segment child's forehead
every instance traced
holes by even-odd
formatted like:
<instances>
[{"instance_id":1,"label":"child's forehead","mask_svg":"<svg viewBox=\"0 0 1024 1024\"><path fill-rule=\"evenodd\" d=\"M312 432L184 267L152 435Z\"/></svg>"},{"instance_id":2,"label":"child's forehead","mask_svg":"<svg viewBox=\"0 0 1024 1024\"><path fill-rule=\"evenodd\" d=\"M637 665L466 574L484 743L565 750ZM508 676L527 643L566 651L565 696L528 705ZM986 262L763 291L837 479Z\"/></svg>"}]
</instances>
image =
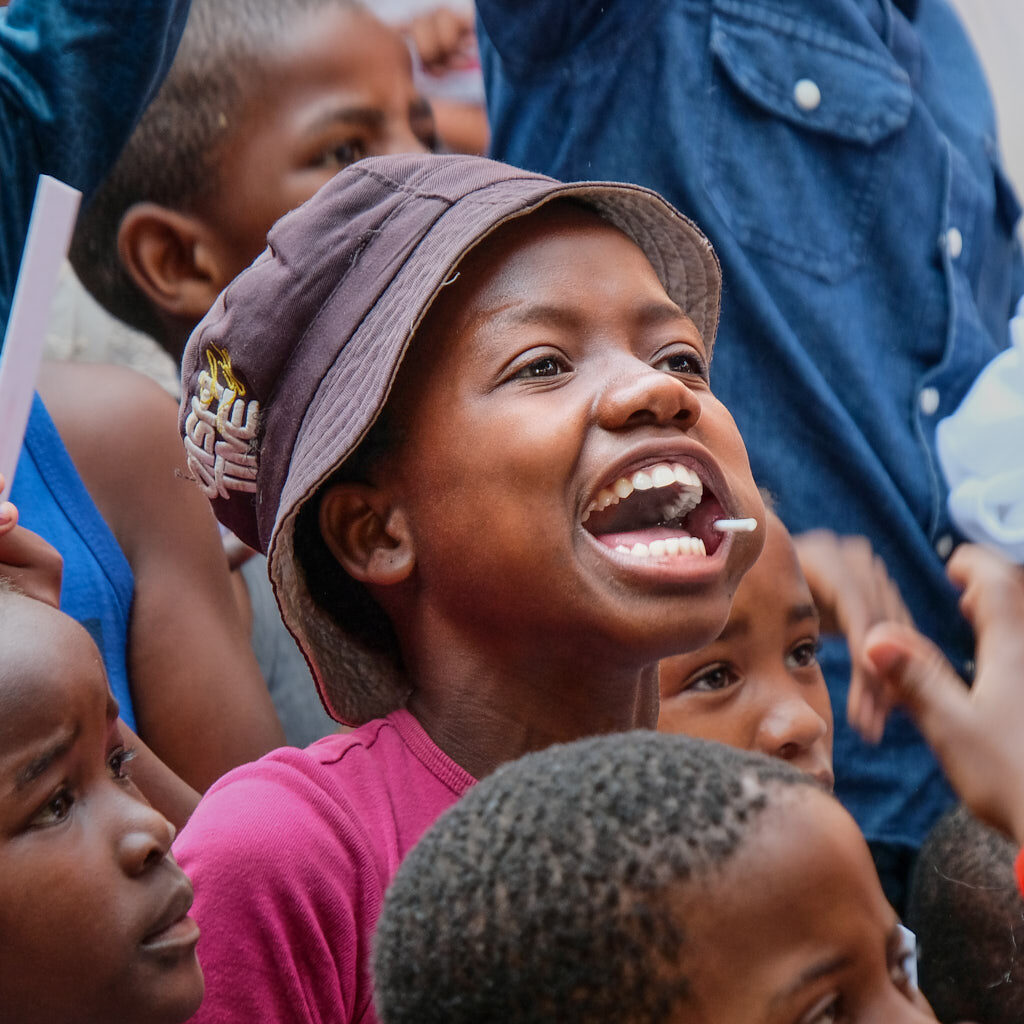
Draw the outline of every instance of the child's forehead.
<instances>
[{"instance_id":1,"label":"child's forehead","mask_svg":"<svg viewBox=\"0 0 1024 1024\"><path fill-rule=\"evenodd\" d=\"M424 335L430 336L430 343L435 346L446 336L453 321L475 328L489 319L534 324L558 320L572 305L588 310L594 302L606 297L605 283L596 277L570 273L574 265L603 266L632 293L632 299L652 317L683 319L687 314L669 297L645 253L628 235L587 206L561 199L503 224L461 256L447 286L435 299L410 343L410 351L414 356ZM637 278L624 273L624 260L632 260L646 272L646 288L637 288ZM430 330L440 322L446 329L440 332Z\"/></svg>"},{"instance_id":2,"label":"child's forehead","mask_svg":"<svg viewBox=\"0 0 1024 1024\"><path fill-rule=\"evenodd\" d=\"M111 698L99 652L95 644L82 627L63 613L39 602L19 595L3 594L0 598L0 717L5 731L13 731L23 719L27 728L39 718L33 711L50 705L109 716Z\"/></svg>"}]
</instances>

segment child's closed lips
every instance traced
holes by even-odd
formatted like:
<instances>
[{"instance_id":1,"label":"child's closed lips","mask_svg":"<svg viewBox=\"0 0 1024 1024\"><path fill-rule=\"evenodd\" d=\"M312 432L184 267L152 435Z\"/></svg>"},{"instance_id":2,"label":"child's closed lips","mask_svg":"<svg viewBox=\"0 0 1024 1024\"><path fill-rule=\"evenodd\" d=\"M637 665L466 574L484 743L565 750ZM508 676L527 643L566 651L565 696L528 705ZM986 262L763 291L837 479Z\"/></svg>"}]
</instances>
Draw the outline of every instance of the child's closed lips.
<instances>
[{"instance_id":1,"label":"child's closed lips","mask_svg":"<svg viewBox=\"0 0 1024 1024\"><path fill-rule=\"evenodd\" d=\"M188 914L193 902L193 887L188 879L174 861L169 856L165 861L165 865L170 871L162 888L162 898L157 907L149 916L148 925L140 944L143 950L161 957L172 957L191 954L198 939L199 931L198 925Z\"/></svg>"}]
</instances>

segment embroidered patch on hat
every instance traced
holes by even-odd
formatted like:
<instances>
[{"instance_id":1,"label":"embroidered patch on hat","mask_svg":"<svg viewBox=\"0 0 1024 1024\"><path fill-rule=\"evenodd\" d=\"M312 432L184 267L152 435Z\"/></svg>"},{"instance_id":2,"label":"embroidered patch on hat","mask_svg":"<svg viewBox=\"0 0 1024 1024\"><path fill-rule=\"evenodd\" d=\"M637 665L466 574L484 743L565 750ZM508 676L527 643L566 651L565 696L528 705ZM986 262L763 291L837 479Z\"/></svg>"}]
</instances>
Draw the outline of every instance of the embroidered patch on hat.
<instances>
[{"instance_id":1,"label":"embroidered patch on hat","mask_svg":"<svg viewBox=\"0 0 1024 1024\"><path fill-rule=\"evenodd\" d=\"M232 490L252 493L256 492L257 457L252 448L259 420L259 401L245 399L246 389L233 375L229 353L212 345L205 353L209 369L200 372L195 391L191 399L191 410L186 420L183 440L187 455L187 463L207 498L229 498Z\"/></svg>"}]
</instances>

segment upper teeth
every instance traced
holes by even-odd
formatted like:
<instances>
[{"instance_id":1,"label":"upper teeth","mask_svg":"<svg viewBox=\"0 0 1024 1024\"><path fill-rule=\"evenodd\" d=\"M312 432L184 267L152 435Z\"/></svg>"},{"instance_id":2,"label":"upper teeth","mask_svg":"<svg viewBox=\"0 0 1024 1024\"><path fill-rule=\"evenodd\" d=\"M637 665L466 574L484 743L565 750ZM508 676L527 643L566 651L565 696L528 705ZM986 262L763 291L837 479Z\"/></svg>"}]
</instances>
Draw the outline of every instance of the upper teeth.
<instances>
[{"instance_id":1,"label":"upper teeth","mask_svg":"<svg viewBox=\"0 0 1024 1024\"><path fill-rule=\"evenodd\" d=\"M585 522L592 512L603 510L627 498L634 492L679 485L684 489L673 502L665 507L666 519L671 519L690 511L699 504L702 494L702 484L697 474L683 465L662 463L636 472L629 477L621 477L608 488L601 489L583 517Z\"/></svg>"}]
</instances>

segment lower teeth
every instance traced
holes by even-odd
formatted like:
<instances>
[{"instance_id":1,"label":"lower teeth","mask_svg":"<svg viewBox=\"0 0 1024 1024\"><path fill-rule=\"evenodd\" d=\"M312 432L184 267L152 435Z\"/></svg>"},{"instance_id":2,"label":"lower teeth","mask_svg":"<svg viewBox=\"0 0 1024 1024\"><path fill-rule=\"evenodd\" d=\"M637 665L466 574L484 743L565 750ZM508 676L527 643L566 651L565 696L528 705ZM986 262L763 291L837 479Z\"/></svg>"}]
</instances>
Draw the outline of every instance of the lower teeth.
<instances>
[{"instance_id":1,"label":"lower teeth","mask_svg":"<svg viewBox=\"0 0 1024 1024\"><path fill-rule=\"evenodd\" d=\"M650 545L639 542L630 547L621 544L615 547L616 552L644 558L650 557L677 556L706 556L706 548L704 543L701 539L692 537L679 537L653 541Z\"/></svg>"}]
</instances>

